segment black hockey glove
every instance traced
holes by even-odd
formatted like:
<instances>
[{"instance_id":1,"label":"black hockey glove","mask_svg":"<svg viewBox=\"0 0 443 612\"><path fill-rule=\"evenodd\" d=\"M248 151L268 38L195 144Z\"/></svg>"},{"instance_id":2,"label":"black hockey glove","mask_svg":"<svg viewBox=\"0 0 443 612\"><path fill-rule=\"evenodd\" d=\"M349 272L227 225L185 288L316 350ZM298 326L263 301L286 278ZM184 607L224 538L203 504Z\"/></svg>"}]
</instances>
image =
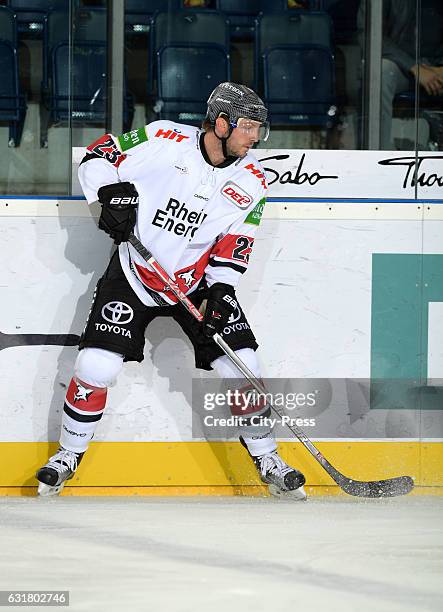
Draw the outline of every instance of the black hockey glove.
<instances>
[{"instance_id":1,"label":"black hockey glove","mask_svg":"<svg viewBox=\"0 0 443 612\"><path fill-rule=\"evenodd\" d=\"M226 325L230 316L234 313L237 307L237 302L234 288L230 285L222 283L216 283L210 287L203 322L203 332L206 337L211 337L216 333L220 333Z\"/></svg>"},{"instance_id":2,"label":"black hockey glove","mask_svg":"<svg viewBox=\"0 0 443 612\"><path fill-rule=\"evenodd\" d=\"M106 232L112 238L117 245L128 240L130 234L134 228L136 220L136 213L138 206L138 194L133 184L129 182L122 182L103 186L98 191L98 198L102 206L98 227Z\"/></svg>"}]
</instances>

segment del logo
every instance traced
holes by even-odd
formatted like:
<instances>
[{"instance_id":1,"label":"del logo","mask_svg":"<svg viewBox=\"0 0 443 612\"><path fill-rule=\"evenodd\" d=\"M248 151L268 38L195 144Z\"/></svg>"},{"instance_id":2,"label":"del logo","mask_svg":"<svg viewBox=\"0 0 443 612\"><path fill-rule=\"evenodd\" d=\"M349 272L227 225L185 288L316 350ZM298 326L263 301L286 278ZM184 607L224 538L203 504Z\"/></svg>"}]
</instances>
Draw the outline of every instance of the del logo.
<instances>
[{"instance_id":1,"label":"del logo","mask_svg":"<svg viewBox=\"0 0 443 612\"><path fill-rule=\"evenodd\" d=\"M171 140L175 140L177 142L181 142L181 141L189 138L189 136L184 135L180 133L178 129L172 129L166 130L160 129L156 132L155 137L159 138L160 137Z\"/></svg>"},{"instance_id":2,"label":"del logo","mask_svg":"<svg viewBox=\"0 0 443 612\"><path fill-rule=\"evenodd\" d=\"M232 182L227 182L223 187L221 191L222 195L229 201L235 203L239 207L243 209L248 207L252 202L253 198L236 184Z\"/></svg>"}]
</instances>

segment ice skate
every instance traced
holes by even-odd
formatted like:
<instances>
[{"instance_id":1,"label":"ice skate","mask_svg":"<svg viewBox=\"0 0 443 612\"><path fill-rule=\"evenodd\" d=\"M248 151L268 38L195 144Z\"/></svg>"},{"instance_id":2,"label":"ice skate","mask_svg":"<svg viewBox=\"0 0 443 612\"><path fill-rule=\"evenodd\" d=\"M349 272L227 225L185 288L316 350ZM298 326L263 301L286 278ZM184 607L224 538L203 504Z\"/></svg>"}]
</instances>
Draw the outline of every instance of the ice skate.
<instances>
[{"instance_id":1,"label":"ice skate","mask_svg":"<svg viewBox=\"0 0 443 612\"><path fill-rule=\"evenodd\" d=\"M36 477L39 482L38 493L39 496L52 496L59 495L63 488L66 481L72 478L82 458L83 453L76 453L60 447L56 454L49 459L48 463L38 470Z\"/></svg>"},{"instance_id":2,"label":"ice skate","mask_svg":"<svg viewBox=\"0 0 443 612\"><path fill-rule=\"evenodd\" d=\"M262 481L268 485L269 491L273 496L283 498L291 498L298 501L303 501L307 499L307 496L303 486L305 482L305 478L302 473L285 463L276 450L259 456L254 456L250 455L260 475ZM247 449L246 444L240 436L241 444Z\"/></svg>"}]
</instances>

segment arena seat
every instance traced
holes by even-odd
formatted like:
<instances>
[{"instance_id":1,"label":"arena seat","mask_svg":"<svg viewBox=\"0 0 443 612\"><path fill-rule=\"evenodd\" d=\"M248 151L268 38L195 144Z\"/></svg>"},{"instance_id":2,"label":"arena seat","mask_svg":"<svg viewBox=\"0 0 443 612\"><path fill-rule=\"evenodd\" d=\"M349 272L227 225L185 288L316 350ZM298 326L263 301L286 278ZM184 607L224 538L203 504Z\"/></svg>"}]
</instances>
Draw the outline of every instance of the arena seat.
<instances>
[{"instance_id":1,"label":"arena seat","mask_svg":"<svg viewBox=\"0 0 443 612\"><path fill-rule=\"evenodd\" d=\"M206 114L206 102L212 90L221 82L230 80L230 69L229 54L224 46L201 43L187 44L171 44L163 47L157 52L158 92L158 98L156 104L159 118L200 125Z\"/></svg>"},{"instance_id":2,"label":"arena seat","mask_svg":"<svg viewBox=\"0 0 443 612\"><path fill-rule=\"evenodd\" d=\"M103 124L106 119L107 77L107 28L106 11L102 9L78 9L74 14L72 32L73 37L71 51L69 36L69 22L66 12L51 11L46 18L44 54L44 73L42 87L42 97L47 114L47 118L42 118L41 146L47 146L47 132L50 125L56 123L70 121L85 123ZM133 113L133 99L127 92L125 80L124 111L123 121L125 130L130 129Z\"/></svg>"},{"instance_id":3,"label":"arena seat","mask_svg":"<svg viewBox=\"0 0 443 612\"><path fill-rule=\"evenodd\" d=\"M193 45L199 50L194 53L197 73L201 74L200 61L202 45L214 46L213 54L218 63L222 48L225 57L229 57L229 30L227 18L220 12L206 9L204 10L184 10L170 13L162 12L156 14L153 19L150 52L151 61L148 70L148 95L153 96L158 93L160 76L159 67L171 61L174 55L174 62L178 61L176 52L165 52L163 48L172 45L177 49L177 45L182 45L186 56L185 60L190 67L192 54L189 49ZM199 87L197 91L202 100L204 97ZM162 90L165 91L165 84L163 79ZM193 74L188 76L193 80ZM161 57L158 55L161 50Z\"/></svg>"},{"instance_id":4,"label":"arena seat","mask_svg":"<svg viewBox=\"0 0 443 612\"><path fill-rule=\"evenodd\" d=\"M263 55L264 81L264 98L269 110L269 118L272 124L281 125L291 125L295 124L327 127L335 121L335 85L333 56L327 47L311 45L280 45L267 49Z\"/></svg>"},{"instance_id":5,"label":"arena seat","mask_svg":"<svg viewBox=\"0 0 443 612\"><path fill-rule=\"evenodd\" d=\"M273 14L261 14L256 24L255 88L262 93L269 110L271 121L277 125L304 125L329 127L336 121L335 73L331 21L326 13L297 10Z\"/></svg>"},{"instance_id":6,"label":"arena seat","mask_svg":"<svg viewBox=\"0 0 443 612\"><path fill-rule=\"evenodd\" d=\"M125 26L126 32L130 34L145 33L149 32L153 15L159 11L176 11L181 8L181 4L180 0L125 0Z\"/></svg>"},{"instance_id":7,"label":"arena seat","mask_svg":"<svg viewBox=\"0 0 443 612\"><path fill-rule=\"evenodd\" d=\"M67 0L9 0L8 4L11 8L17 14L18 32L32 34L41 37L44 29L44 24L45 18L49 11L57 9L60 10L66 9L67 4ZM73 0L73 7L78 4L78 0Z\"/></svg>"},{"instance_id":8,"label":"arena seat","mask_svg":"<svg viewBox=\"0 0 443 612\"><path fill-rule=\"evenodd\" d=\"M225 14L229 21L230 27L230 36L231 40L252 40L254 32L255 19L261 10L262 0L245 0L240 3L236 0L216 0L216 9Z\"/></svg>"}]
</instances>

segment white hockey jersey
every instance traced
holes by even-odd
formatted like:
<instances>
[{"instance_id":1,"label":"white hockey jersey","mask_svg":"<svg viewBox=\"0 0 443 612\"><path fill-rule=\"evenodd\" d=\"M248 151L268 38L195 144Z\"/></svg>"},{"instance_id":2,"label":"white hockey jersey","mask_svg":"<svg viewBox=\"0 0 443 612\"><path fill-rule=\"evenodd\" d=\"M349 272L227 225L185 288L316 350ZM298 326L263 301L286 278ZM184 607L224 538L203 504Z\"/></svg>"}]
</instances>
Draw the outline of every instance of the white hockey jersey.
<instances>
[{"instance_id":1,"label":"white hockey jersey","mask_svg":"<svg viewBox=\"0 0 443 612\"><path fill-rule=\"evenodd\" d=\"M191 293L196 289L204 275L209 286L218 281L236 286L240 276L247 268L256 230L262 214L265 202L266 182L263 168L252 154L223 167L212 167L201 144L202 131L196 127L165 121L157 121L117 137L107 134L89 146L79 168L79 179L89 204L97 200L97 191L101 186L125 180L133 183L139 195L139 205L134 233L149 250L185 293ZM177 303L177 299L153 273L131 245L123 243L118 247L121 264L129 283L142 302L148 306Z\"/></svg>"}]
</instances>

